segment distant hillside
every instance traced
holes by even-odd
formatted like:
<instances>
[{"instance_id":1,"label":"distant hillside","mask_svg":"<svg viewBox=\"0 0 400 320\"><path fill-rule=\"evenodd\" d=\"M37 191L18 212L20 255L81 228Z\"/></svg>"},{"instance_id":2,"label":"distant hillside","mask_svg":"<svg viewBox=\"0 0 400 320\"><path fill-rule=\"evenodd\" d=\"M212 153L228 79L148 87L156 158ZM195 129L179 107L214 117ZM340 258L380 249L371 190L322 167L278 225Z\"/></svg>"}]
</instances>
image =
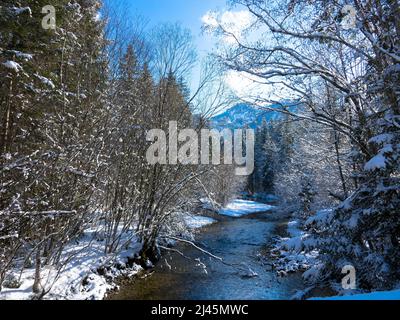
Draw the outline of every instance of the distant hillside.
<instances>
[{"instance_id":1,"label":"distant hillside","mask_svg":"<svg viewBox=\"0 0 400 320\"><path fill-rule=\"evenodd\" d=\"M254 129L260 126L264 119L268 122L272 120L277 120L282 119L283 115L279 111L263 110L259 109L246 104L241 103L234 106L222 113L210 119L211 127L218 129L222 129L226 128L231 129L237 129L247 127ZM279 104L267 106L270 108L279 109L283 108ZM292 111L297 107L293 106L288 109Z\"/></svg>"}]
</instances>

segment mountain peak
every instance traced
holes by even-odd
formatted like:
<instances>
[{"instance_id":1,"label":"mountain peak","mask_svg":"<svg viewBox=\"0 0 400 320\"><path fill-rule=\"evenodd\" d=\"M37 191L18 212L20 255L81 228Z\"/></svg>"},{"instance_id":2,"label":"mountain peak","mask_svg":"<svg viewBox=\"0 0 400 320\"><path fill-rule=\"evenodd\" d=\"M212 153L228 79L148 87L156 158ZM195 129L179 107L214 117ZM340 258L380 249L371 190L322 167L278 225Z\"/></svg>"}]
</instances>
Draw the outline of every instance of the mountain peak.
<instances>
[{"instance_id":1,"label":"mountain peak","mask_svg":"<svg viewBox=\"0 0 400 320\"><path fill-rule=\"evenodd\" d=\"M233 106L227 110L211 119L211 127L218 129L237 129L244 128L248 127L254 129L262 125L263 120L268 121L280 119L283 115L277 111L265 110L260 109L244 103L240 103ZM277 105L268 106L274 108L279 109L281 106L277 104Z\"/></svg>"}]
</instances>

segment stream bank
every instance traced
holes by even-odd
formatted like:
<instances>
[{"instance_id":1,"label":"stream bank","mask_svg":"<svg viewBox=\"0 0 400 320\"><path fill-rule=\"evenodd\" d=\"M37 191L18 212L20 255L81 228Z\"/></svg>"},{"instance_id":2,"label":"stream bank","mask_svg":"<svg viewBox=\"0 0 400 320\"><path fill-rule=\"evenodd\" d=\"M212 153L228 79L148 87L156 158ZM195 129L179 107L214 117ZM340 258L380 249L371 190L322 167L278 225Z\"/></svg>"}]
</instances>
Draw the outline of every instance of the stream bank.
<instances>
[{"instance_id":1,"label":"stream bank","mask_svg":"<svg viewBox=\"0 0 400 320\"><path fill-rule=\"evenodd\" d=\"M180 243L170 251L165 251L161 259L153 270L144 272L135 278L121 280L119 284L119 290L109 294L107 299L114 300L230 300L261 300L290 299L297 291L305 288L300 273L294 273L284 277L279 277L265 258L265 250L277 235L281 235L285 222L274 214L274 209L266 212L255 213L236 218L232 217L220 217L216 223L203 227L196 237L196 243L206 250L223 259L224 263L205 254L188 244Z\"/></svg>"}]
</instances>

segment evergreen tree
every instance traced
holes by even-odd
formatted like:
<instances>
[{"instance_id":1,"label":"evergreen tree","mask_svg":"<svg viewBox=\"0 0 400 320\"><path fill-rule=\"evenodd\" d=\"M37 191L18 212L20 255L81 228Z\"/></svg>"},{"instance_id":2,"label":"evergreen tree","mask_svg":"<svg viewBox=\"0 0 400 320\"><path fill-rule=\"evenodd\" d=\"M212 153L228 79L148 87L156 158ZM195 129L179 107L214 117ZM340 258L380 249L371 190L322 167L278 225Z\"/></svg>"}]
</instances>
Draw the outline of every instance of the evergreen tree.
<instances>
[{"instance_id":1,"label":"evergreen tree","mask_svg":"<svg viewBox=\"0 0 400 320\"><path fill-rule=\"evenodd\" d=\"M92 183L101 157L99 127L102 110L102 94L104 78L104 62L101 55L103 41L102 34L102 25L95 17L100 4L96 1L57 1L53 4L56 9L56 29L42 29L41 24L43 16L41 9L48 4L44 1L20 1L20 7L15 7L13 2L6 1L1 18L2 24L0 42L0 70L3 79L0 85L0 116L2 181L14 181L1 191L0 211L5 212L0 229L0 235L18 234L7 247L24 246L26 250L35 250L36 270L34 289L36 293L45 292L40 283L41 257L45 257L44 263L57 263L62 249L66 242L79 233L85 220L84 216L88 213L89 200L93 192Z\"/></svg>"}]
</instances>

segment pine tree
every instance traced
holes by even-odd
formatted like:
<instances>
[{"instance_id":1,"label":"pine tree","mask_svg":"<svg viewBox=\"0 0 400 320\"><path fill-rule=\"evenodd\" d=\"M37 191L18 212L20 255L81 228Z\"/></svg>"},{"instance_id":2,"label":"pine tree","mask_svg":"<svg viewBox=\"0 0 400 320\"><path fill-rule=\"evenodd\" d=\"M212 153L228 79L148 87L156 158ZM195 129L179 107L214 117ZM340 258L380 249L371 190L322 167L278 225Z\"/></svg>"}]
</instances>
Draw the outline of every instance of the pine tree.
<instances>
[{"instance_id":1,"label":"pine tree","mask_svg":"<svg viewBox=\"0 0 400 320\"><path fill-rule=\"evenodd\" d=\"M5 5L6 16L1 21L5 26L0 42L0 71L6 80L0 84L1 126L2 169L2 181L14 181L3 190L5 196L1 197L0 210L12 217L1 222L0 235L18 233L16 244L24 246L26 250L34 250L36 258L36 277L34 287L36 294L43 290L40 284L40 272L43 256L46 263L57 263L62 249L66 242L81 231L88 209L92 188L101 155L101 139L98 129L102 111L102 96L105 64L102 58L102 23L96 20L96 13L99 8L98 1L59 1L54 3L57 16L55 30L41 28L42 16L41 9L48 4L44 1L20 1L17 15L12 1Z\"/></svg>"},{"instance_id":2,"label":"pine tree","mask_svg":"<svg viewBox=\"0 0 400 320\"><path fill-rule=\"evenodd\" d=\"M400 276L399 234L400 226L398 217L400 201L399 158L399 144L400 134L398 120L400 115L399 78L398 57L400 47L399 26L395 16L400 11L397 1L391 1L384 5L379 3L369 14L374 16L376 29L371 30L367 24L360 24L362 31L374 33L374 54L368 62L366 71L362 80L366 88L364 93L367 97L363 102L363 107L373 111L363 115L353 132L368 143L355 145L352 153L357 176L357 189L335 210L322 212L315 217L310 219L308 224L313 232L312 237L306 241L309 246L320 250L323 265L312 277L318 281L339 280L341 268L345 265L353 265L357 271L357 287L364 289L389 289L396 285ZM365 14L365 8L357 3L356 8Z\"/></svg>"}]
</instances>

